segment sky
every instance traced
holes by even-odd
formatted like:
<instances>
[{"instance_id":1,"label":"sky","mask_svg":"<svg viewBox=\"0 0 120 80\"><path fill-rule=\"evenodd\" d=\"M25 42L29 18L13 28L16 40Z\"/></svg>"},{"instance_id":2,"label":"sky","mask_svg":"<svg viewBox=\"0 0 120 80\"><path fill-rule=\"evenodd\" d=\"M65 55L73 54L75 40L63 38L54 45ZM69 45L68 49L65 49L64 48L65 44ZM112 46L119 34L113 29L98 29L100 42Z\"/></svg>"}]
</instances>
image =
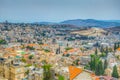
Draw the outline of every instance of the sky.
<instances>
[{"instance_id":1,"label":"sky","mask_svg":"<svg viewBox=\"0 0 120 80\"><path fill-rule=\"evenodd\" d=\"M3 21L8 20L10 22L38 22L45 21L54 22L58 22L66 20L75 19L89 19L106 20L120 20L120 0L0 0L0 21Z\"/></svg>"}]
</instances>

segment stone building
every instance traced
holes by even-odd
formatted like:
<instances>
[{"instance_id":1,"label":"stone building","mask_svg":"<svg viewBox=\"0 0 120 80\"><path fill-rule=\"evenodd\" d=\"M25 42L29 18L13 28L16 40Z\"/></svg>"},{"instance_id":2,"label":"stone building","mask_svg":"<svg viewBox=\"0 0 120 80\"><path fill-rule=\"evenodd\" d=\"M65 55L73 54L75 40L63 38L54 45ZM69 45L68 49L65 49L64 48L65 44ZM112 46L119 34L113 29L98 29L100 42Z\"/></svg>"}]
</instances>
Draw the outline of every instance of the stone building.
<instances>
[{"instance_id":1,"label":"stone building","mask_svg":"<svg viewBox=\"0 0 120 80\"><path fill-rule=\"evenodd\" d=\"M9 80L22 80L25 76L24 77L25 71L24 66L18 63L13 63L13 60L12 62L7 60L8 59L0 58L0 76Z\"/></svg>"}]
</instances>

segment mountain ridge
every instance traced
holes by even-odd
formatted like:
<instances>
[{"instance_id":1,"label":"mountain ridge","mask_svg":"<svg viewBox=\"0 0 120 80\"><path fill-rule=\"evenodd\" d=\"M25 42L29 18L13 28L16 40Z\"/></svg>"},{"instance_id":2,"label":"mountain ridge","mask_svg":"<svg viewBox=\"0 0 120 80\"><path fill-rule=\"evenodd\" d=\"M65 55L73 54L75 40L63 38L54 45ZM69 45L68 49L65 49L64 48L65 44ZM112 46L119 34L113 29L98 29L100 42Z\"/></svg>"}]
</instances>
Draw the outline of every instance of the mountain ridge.
<instances>
[{"instance_id":1,"label":"mountain ridge","mask_svg":"<svg viewBox=\"0 0 120 80\"><path fill-rule=\"evenodd\" d=\"M70 19L72 20L67 20L59 22L37 22L34 24L46 24L47 25L60 24L58 25L63 24L68 24L73 25L79 27L90 27L88 26L93 27L99 27L104 28L111 27L120 26L120 23L119 22L120 20L102 20L90 19ZM116 22L115 23L115 21L116 21Z\"/></svg>"},{"instance_id":2,"label":"mountain ridge","mask_svg":"<svg viewBox=\"0 0 120 80\"><path fill-rule=\"evenodd\" d=\"M86 26L84 27L88 26L101 27L109 27L120 26L120 23L116 22L109 22L100 20L90 19L75 19L73 20L67 20L60 23L65 24L70 24L78 26Z\"/></svg>"}]
</instances>

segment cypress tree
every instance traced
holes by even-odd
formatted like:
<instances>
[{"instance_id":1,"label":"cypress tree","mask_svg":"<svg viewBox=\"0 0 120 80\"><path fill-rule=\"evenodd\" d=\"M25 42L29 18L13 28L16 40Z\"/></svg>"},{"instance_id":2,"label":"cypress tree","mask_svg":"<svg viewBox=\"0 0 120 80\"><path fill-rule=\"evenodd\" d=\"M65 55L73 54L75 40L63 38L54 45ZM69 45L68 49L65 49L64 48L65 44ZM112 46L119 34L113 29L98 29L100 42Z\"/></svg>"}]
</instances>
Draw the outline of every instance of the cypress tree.
<instances>
[{"instance_id":1,"label":"cypress tree","mask_svg":"<svg viewBox=\"0 0 120 80\"><path fill-rule=\"evenodd\" d=\"M46 64L43 66L42 67L44 71L43 76L44 76L43 80L51 80L52 75L51 72L51 65L50 64Z\"/></svg>"},{"instance_id":2,"label":"cypress tree","mask_svg":"<svg viewBox=\"0 0 120 80\"><path fill-rule=\"evenodd\" d=\"M91 71L92 69L93 71L93 67L94 65L93 64L93 60L94 62L93 57L95 55L91 55L91 61L89 63Z\"/></svg>"},{"instance_id":3,"label":"cypress tree","mask_svg":"<svg viewBox=\"0 0 120 80\"><path fill-rule=\"evenodd\" d=\"M96 66L95 70L95 74L99 76L104 74L104 70L102 61L99 61Z\"/></svg>"},{"instance_id":4,"label":"cypress tree","mask_svg":"<svg viewBox=\"0 0 120 80\"><path fill-rule=\"evenodd\" d=\"M91 61L89 62L90 68L93 72L94 71L96 70L96 67L100 59L97 55L91 55Z\"/></svg>"},{"instance_id":5,"label":"cypress tree","mask_svg":"<svg viewBox=\"0 0 120 80\"><path fill-rule=\"evenodd\" d=\"M100 75L99 69L99 65L97 64L95 69L95 73L96 75Z\"/></svg>"},{"instance_id":6,"label":"cypress tree","mask_svg":"<svg viewBox=\"0 0 120 80\"><path fill-rule=\"evenodd\" d=\"M112 77L119 78L118 71L117 72L117 67L116 64L113 68Z\"/></svg>"},{"instance_id":7,"label":"cypress tree","mask_svg":"<svg viewBox=\"0 0 120 80\"><path fill-rule=\"evenodd\" d=\"M98 51L96 47L95 54L96 56L98 53Z\"/></svg>"},{"instance_id":8,"label":"cypress tree","mask_svg":"<svg viewBox=\"0 0 120 80\"><path fill-rule=\"evenodd\" d=\"M102 60L101 62L100 60L98 64L99 68L99 74L102 75L104 74L104 69Z\"/></svg>"},{"instance_id":9,"label":"cypress tree","mask_svg":"<svg viewBox=\"0 0 120 80\"><path fill-rule=\"evenodd\" d=\"M102 45L100 49L101 52L103 53L104 52L103 45Z\"/></svg>"},{"instance_id":10,"label":"cypress tree","mask_svg":"<svg viewBox=\"0 0 120 80\"><path fill-rule=\"evenodd\" d=\"M108 64L106 59L105 58L104 65L104 70L107 68Z\"/></svg>"}]
</instances>

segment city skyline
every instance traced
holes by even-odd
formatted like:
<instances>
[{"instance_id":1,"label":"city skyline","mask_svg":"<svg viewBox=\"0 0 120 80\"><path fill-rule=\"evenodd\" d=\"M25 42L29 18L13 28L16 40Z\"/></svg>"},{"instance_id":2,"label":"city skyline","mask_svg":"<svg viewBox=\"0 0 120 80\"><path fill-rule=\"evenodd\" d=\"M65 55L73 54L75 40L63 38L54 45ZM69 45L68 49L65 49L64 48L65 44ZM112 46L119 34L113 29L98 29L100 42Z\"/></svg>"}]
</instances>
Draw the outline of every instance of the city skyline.
<instances>
[{"instance_id":1,"label":"city skyline","mask_svg":"<svg viewBox=\"0 0 120 80\"><path fill-rule=\"evenodd\" d=\"M0 80L102 80L120 80L120 14L120 5L119 7L120 0L0 0Z\"/></svg>"}]
</instances>

